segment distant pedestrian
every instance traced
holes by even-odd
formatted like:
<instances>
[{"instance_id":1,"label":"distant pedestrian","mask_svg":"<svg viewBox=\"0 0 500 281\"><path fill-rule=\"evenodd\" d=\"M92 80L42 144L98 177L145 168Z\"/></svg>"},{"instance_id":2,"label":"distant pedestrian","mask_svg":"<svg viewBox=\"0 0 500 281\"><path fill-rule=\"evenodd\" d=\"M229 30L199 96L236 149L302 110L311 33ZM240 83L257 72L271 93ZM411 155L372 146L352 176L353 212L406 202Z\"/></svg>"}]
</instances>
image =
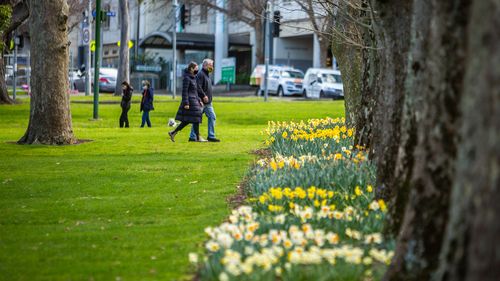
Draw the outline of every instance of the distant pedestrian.
<instances>
[{"instance_id":1,"label":"distant pedestrian","mask_svg":"<svg viewBox=\"0 0 500 281\"><path fill-rule=\"evenodd\" d=\"M120 128L126 127L127 128L129 127L128 112L130 109L131 105L131 101L133 89L129 84L127 81L123 81L122 84L122 95L121 104L122 112L121 114L119 124L120 122Z\"/></svg>"},{"instance_id":2,"label":"distant pedestrian","mask_svg":"<svg viewBox=\"0 0 500 281\"><path fill-rule=\"evenodd\" d=\"M143 126L147 123L147 127L151 127L151 123L149 115L150 111L154 110L153 102L154 98L153 89L150 85L150 81L144 80L142 82L143 90L140 109L142 112L142 120L141 127L145 127Z\"/></svg>"},{"instance_id":3,"label":"distant pedestrian","mask_svg":"<svg viewBox=\"0 0 500 281\"><path fill-rule=\"evenodd\" d=\"M205 59L202 64L202 70L197 73L196 78L198 86L198 94L204 103L203 112L208 118L208 138L207 138L209 142L220 142L220 140L216 138L215 133L215 129L216 115L212 103L212 81L209 75L213 72L213 60L209 59ZM190 137L189 141L196 141L195 136L194 126L193 126Z\"/></svg>"},{"instance_id":4,"label":"distant pedestrian","mask_svg":"<svg viewBox=\"0 0 500 281\"><path fill-rule=\"evenodd\" d=\"M198 87L196 79L196 75L198 71L198 65L192 61L184 71L183 77L182 100L176 115L176 120L182 121L174 131L169 132L170 139L174 143L176 134L189 124L193 124L194 135L195 141L199 142L201 141L199 133L199 126L202 120L203 103L198 95Z\"/></svg>"}]
</instances>

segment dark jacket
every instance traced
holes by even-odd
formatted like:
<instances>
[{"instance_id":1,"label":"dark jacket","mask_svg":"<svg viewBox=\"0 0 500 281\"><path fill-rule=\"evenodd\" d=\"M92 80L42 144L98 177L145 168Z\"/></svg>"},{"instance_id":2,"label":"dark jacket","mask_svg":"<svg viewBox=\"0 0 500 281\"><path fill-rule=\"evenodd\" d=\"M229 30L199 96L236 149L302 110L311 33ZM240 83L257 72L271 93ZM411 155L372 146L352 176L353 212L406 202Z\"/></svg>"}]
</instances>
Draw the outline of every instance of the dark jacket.
<instances>
[{"instance_id":1,"label":"dark jacket","mask_svg":"<svg viewBox=\"0 0 500 281\"><path fill-rule=\"evenodd\" d=\"M210 104L212 101L212 81L207 70L203 69L196 74L196 78L198 85L198 93L201 99L203 99L206 95L208 98L208 102L205 104Z\"/></svg>"},{"instance_id":2,"label":"dark jacket","mask_svg":"<svg viewBox=\"0 0 500 281\"><path fill-rule=\"evenodd\" d=\"M121 107L124 109L129 109L131 105L131 101L133 89L131 88L127 88L127 89L123 91L123 93L121 103Z\"/></svg>"},{"instance_id":3,"label":"dark jacket","mask_svg":"<svg viewBox=\"0 0 500 281\"><path fill-rule=\"evenodd\" d=\"M141 105L140 110L143 111L149 111L154 110L153 101L154 99L153 88L149 88L145 90L143 90L143 95L141 101Z\"/></svg>"},{"instance_id":4,"label":"dark jacket","mask_svg":"<svg viewBox=\"0 0 500 281\"><path fill-rule=\"evenodd\" d=\"M202 112L203 108L201 100L198 94L198 88L195 76L186 69L184 72L183 77L182 100L180 105L176 116L176 120L183 122L196 123L201 123L202 119ZM189 109L184 109L184 105L189 105Z\"/></svg>"}]
</instances>

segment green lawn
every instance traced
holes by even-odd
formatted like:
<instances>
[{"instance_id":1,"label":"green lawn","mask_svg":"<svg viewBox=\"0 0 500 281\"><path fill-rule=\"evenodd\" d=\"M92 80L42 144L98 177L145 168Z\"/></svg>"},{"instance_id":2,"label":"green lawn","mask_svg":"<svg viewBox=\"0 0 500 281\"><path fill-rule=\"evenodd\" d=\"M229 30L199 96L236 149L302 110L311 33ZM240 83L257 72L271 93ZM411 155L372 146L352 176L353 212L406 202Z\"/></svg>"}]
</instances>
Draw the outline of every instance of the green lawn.
<instances>
[{"instance_id":1,"label":"green lawn","mask_svg":"<svg viewBox=\"0 0 500 281\"><path fill-rule=\"evenodd\" d=\"M92 139L92 142L71 146L54 147L42 146L22 146L9 143L21 138L27 126L30 105L27 99L20 105L0 107L0 280L172 280L185 279L191 274L186 254L198 250L204 238L203 230L206 226L219 224L230 212L225 198L233 193L254 157L249 152L262 146L263 137L260 133L267 125L268 120L296 120L329 116L334 117L343 115L343 101L272 101L265 103L254 98L216 98L215 107L218 116L217 132L223 143L188 143L188 129L178 135L176 144L167 140L167 119L175 115L178 103L169 97L157 97L152 118L153 128L139 128L140 116L137 103L133 104L129 117L132 128L118 129L119 104L100 104L100 121L89 121L93 110L88 97L73 97L71 105L75 135L81 139ZM102 100L119 102L119 98L104 96ZM206 121L201 130L206 137ZM134 95L134 102L140 98Z\"/></svg>"}]
</instances>

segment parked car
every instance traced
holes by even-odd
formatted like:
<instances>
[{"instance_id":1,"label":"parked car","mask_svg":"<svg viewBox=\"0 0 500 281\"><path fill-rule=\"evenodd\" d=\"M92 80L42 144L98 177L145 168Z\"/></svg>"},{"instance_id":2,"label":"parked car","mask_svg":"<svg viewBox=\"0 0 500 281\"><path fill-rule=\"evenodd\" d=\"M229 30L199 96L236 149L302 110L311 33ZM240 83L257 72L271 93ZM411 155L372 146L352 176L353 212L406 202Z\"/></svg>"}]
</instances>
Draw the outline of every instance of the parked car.
<instances>
[{"instance_id":1,"label":"parked car","mask_svg":"<svg viewBox=\"0 0 500 281\"><path fill-rule=\"evenodd\" d=\"M113 93L115 90L117 82L117 69L113 68L100 68L99 79L99 88L100 92L106 92ZM80 92L85 92L85 72L83 72L79 78L73 81L74 85L74 89ZM92 69L90 74L92 89L93 87L93 76L94 70Z\"/></svg>"},{"instance_id":2,"label":"parked car","mask_svg":"<svg viewBox=\"0 0 500 281\"><path fill-rule=\"evenodd\" d=\"M292 68L283 68L271 71L268 80L268 91L279 96L302 95L304 73L300 70Z\"/></svg>"},{"instance_id":3,"label":"parked car","mask_svg":"<svg viewBox=\"0 0 500 281\"><path fill-rule=\"evenodd\" d=\"M315 68L309 68L306 73L304 80L304 84L303 95L307 98L315 98L328 97L336 99L344 97L342 80L340 71L336 70L329 69Z\"/></svg>"},{"instance_id":4,"label":"parked car","mask_svg":"<svg viewBox=\"0 0 500 281\"><path fill-rule=\"evenodd\" d=\"M269 65L268 88L269 94L277 94L278 96L293 95L302 95L302 80L304 76L303 72L301 70L286 66ZM257 91L257 94L259 90L262 94L264 90L264 79L265 69L264 65L258 65L254 70L251 77L251 85L258 86Z\"/></svg>"},{"instance_id":5,"label":"parked car","mask_svg":"<svg viewBox=\"0 0 500 281\"><path fill-rule=\"evenodd\" d=\"M250 77L250 86L255 87L255 94L259 96L259 92L263 92L263 90L261 90L261 82L262 84L264 80L265 70L265 65L257 65L254 69ZM273 65L269 65L269 70L271 71L282 68L282 66Z\"/></svg>"}]
</instances>

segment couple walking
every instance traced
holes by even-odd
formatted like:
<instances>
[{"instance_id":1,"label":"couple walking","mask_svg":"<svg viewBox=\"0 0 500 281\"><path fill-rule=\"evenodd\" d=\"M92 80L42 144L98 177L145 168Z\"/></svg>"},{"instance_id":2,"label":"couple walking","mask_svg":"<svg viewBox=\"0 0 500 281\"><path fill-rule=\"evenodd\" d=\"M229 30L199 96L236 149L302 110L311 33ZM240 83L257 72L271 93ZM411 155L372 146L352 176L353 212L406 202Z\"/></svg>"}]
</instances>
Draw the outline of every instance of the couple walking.
<instances>
[{"instance_id":1,"label":"couple walking","mask_svg":"<svg viewBox=\"0 0 500 281\"><path fill-rule=\"evenodd\" d=\"M176 134L188 125L192 123L192 127L189 141L198 142L221 142L215 136L215 124L216 116L212 104L212 82L209 75L213 70L213 60L209 59L205 59L202 64L202 70L198 71L198 65L194 62L189 63L188 67L184 71L183 77L182 100L175 119L182 122L173 131L169 132L170 139L174 143ZM207 141L200 136L199 130L199 126L202 121L203 113L208 117L208 136Z\"/></svg>"}]
</instances>

